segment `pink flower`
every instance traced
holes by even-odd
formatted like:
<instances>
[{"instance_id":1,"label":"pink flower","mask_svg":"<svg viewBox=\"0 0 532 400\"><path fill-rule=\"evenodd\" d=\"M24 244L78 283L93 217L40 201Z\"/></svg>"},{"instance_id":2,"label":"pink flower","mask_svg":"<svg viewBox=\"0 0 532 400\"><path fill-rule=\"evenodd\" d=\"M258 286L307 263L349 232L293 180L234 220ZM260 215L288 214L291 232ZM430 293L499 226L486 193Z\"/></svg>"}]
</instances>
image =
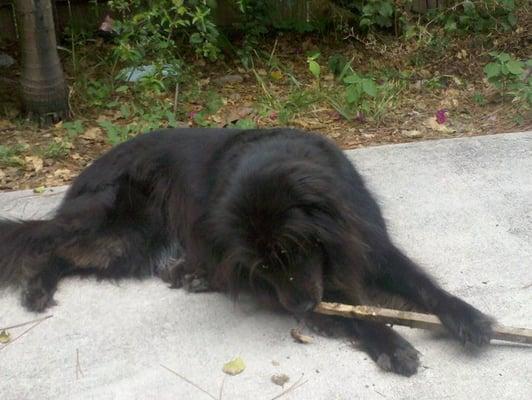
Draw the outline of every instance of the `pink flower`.
<instances>
[{"instance_id":1,"label":"pink flower","mask_svg":"<svg viewBox=\"0 0 532 400\"><path fill-rule=\"evenodd\" d=\"M194 119L194 118L198 113L193 111L191 112L189 112L188 117L189 115L189 119Z\"/></svg>"},{"instance_id":2,"label":"pink flower","mask_svg":"<svg viewBox=\"0 0 532 400\"><path fill-rule=\"evenodd\" d=\"M277 120L278 116L277 112L271 112L269 116L271 120Z\"/></svg>"},{"instance_id":3,"label":"pink flower","mask_svg":"<svg viewBox=\"0 0 532 400\"><path fill-rule=\"evenodd\" d=\"M440 124L444 124L447 120L447 116L446 114L447 110L443 109L439 109L441 110L437 110L436 115L436 121Z\"/></svg>"}]
</instances>

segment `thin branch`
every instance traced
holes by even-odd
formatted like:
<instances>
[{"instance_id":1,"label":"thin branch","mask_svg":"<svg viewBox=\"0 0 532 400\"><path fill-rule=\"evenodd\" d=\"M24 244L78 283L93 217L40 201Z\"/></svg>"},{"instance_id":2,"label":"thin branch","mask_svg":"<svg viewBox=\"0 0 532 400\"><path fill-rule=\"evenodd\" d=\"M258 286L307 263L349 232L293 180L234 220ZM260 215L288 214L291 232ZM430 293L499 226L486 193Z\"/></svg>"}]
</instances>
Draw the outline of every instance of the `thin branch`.
<instances>
[{"instance_id":1,"label":"thin branch","mask_svg":"<svg viewBox=\"0 0 532 400\"><path fill-rule=\"evenodd\" d=\"M39 320L34 321L34 324L10 341L4 345L5 346L0 347L0 351L4 350L7 347L36 327L39 325L51 316L51 314L49 317L43 318Z\"/></svg>"},{"instance_id":2,"label":"thin branch","mask_svg":"<svg viewBox=\"0 0 532 400\"><path fill-rule=\"evenodd\" d=\"M384 323L407 326L413 328L417 328L435 330L443 327L441 322L437 316L431 314L427 314L362 305L355 306L337 303L330 303L322 302L316 307L314 311L321 314L334 315L350 318L356 318L375 321ZM495 325L493 328L493 339L526 344L532 344L532 329L502 326L504 325Z\"/></svg>"},{"instance_id":3,"label":"thin branch","mask_svg":"<svg viewBox=\"0 0 532 400\"><path fill-rule=\"evenodd\" d=\"M52 317L54 315L49 315L44 317L36 319L26 322L10 326L0 328L0 331L13 329L28 325L43 321Z\"/></svg>"},{"instance_id":4,"label":"thin branch","mask_svg":"<svg viewBox=\"0 0 532 400\"><path fill-rule=\"evenodd\" d=\"M219 393L219 400L222 400L223 394L224 385L226 380L227 375L224 375L220 388Z\"/></svg>"},{"instance_id":5,"label":"thin branch","mask_svg":"<svg viewBox=\"0 0 532 400\"><path fill-rule=\"evenodd\" d=\"M181 375L175 371L167 367L162 364L159 365L180 378L186 382L202 392L207 395L214 400L218 400L217 398L207 391L185 377Z\"/></svg>"}]
</instances>

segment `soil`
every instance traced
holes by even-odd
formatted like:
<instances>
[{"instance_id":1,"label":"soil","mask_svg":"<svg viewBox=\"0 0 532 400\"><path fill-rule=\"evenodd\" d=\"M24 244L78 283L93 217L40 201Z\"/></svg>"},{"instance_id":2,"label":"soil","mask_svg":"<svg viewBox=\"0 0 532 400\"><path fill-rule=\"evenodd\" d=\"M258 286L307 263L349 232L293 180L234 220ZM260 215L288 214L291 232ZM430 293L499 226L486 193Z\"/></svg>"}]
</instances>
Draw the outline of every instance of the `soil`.
<instances>
[{"instance_id":1,"label":"soil","mask_svg":"<svg viewBox=\"0 0 532 400\"><path fill-rule=\"evenodd\" d=\"M327 61L332 54L342 54L351 61L356 72L386 71L406 73L405 84L389 102L384 113L377 118L360 113L348 120L327 102L317 102L295 111L289 122L290 126L319 132L331 138L344 149L384 144L491 134L532 129L530 110L503 97L484 80L483 67L490 59L488 53L494 48L487 48L479 37L471 36L452 39L441 52L391 37L324 38L319 36L278 34L263 44L263 50L271 54L281 68L259 61L254 70L244 70L236 61L209 63L190 56L188 61L194 65L194 75L181 86L176 107L183 126L197 126L193 115L206 107L201 95L215 91L222 99L222 108L204 119L211 126L223 126L242 119L251 120L259 127L280 126L279 116L276 110L265 111L262 105L266 96L285 99L295 90L333 91L341 86L327 68ZM105 54L113 44L89 40L80 51L80 60L87 62L87 70L83 77L73 72L68 58L64 59L65 71L71 92L72 118L83 122L83 131L73 138L61 123L45 128L40 128L22 118L20 102L16 94L20 70L18 64L0 70L0 149L19 148L18 153L7 162L0 159L0 191L34 189L38 192L44 187L68 184L88 164L112 146L97 121L104 119L120 124L128 123L116 111L86 104L82 93L76 92L76 80L90 78L95 65L90 65L91 53ZM532 55L532 46L526 30L518 30L496 38L496 51L507 51L519 59ZM306 53L313 49L319 50L322 75L319 85L309 72ZM19 60L16 46L8 46L0 50ZM182 95L193 87L200 91L200 100ZM161 95L173 104L175 93L170 91ZM299 82L299 88L295 89L290 74ZM129 99L120 97L120 102L127 103Z\"/></svg>"}]
</instances>

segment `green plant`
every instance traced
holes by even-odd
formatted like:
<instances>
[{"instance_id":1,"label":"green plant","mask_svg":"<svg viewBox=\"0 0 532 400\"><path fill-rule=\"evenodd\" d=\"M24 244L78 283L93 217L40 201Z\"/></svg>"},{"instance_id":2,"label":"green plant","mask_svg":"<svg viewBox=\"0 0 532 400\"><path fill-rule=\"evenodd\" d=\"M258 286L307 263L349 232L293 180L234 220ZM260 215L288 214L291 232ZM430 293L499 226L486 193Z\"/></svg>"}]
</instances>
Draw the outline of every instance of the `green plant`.
<instances>
[{"instance_id":1,"label":"green plant","mask_svg":"<svg viewBox=\"0 0 532 400\"><path fill-rule=\"evenodd\" d=\"M129 140L133 125L129 125L123 126L115 124L110 121L106 120L98 121L98 125L106 132L108 140L110 144L115 145L123 142Z\"/></svg>"},{"instance_id":2,"label":"green plant","mask_svg":"<svg viewBox=\"0 0 532 400\"><path fill-rule=\"evenodd\" d=\"M169 64L177 64L180 57L175 51L181 45L189 43L196 53L211 60L216 60L220 55L220 49L218 44L219 32L212 19L211 11L216 5L216 1L210 0L153 0L148 2L140 0L113 0L109 2L111 7L123 16L122 21L116 23L119 34L118 43L114 53L117 58L131 65L139 65L147 60L154 60Z\"/></svg>"},{"instance_id":3,"label":"green plant","mask_svg":"<svg viewBox=\"0 0 532 400\"><path fill-rule=\"evenodd\" d=\"M27 146L17 144L13 146L0 145L0 166L5 167L16 167L24 165L24 161L20 158L20 154L25 150Z\"/></svg>"},{"instance_id":4,"label":"green plant","mask_svg":"<svg viewBox=\"0 0 532 400\"><path fill-rule=\"evenodd\" d=\"M431 21L442 25L445 31L450 33L455 32L487 32L496 29L502 29L507 31L516 26L517 22L516 12L518 8L515 0L464 0L445 9L435 9L430 11L428 15Z\"/></svg>"},{"instance_id":5,"label":"green plant","mask_svg":"<svg viewBox=\"0 0 532 400\"><path fill-rule=\"evenodd\" d=\"M78 135L84 132L84 128L83 123L79 120L74 120L76 121L66 122L62 123L62 127L66 130L68 138L71 140Z\"/></svg>"},{"instance_id":6,"label":"green plant","mask_svg":"<svg viewBox=\"0 0 532 400\"><path fill-rule=\"evenodd\" d=\"M367 0L362 2L363 4L361 8L362 16L359 23L360 27L369 29L373 27L386 28L390 28L393 23L393 17L395 9L394 2L391 0Z\"/></svg>"},{"instance_id":7,"label":"green plant","mask_svg":"<svg viewBox=\"0 0 532 400\"><path fill-rule=\"evenodd\" d=\"M475 92L473 95L473 100L476 104L480 106L484 106L486 103L486 99L483 94L479 92Z\"/></svg>"},{"instance_id":8,"label":"green plant","mask_svg":"<svg viewBox=\"0 0 532 400\"><path fill-rule=\"evenodd\" d=\"M526 62L516 59L507 53L503 52L490 52L493 61L484 66L484 72L488 82L501 91L503 97L508 94L513 95L513 99L520 99L532 105L532 77L525 71L532 66L532 58Z\"/></svg>"},{"instance_id":9,"label":"green plant","mask_svg":"<svg viewBox=\"0 0 532 400\"><path fill-rule=\"evenodd\" d=\"M347 103L355 107L360 105L364 100L368 98L372 98L376 97L378 88L373 79L369 77L364 77L360 75L355 72L343 77L343 81L346 86L345 94Z\"/></svg>"},{"instance_id":10,"label":"green plant","mask_svg":"<svg viewBox=\"0 0 532 400\"><path fill-rule=\"evenodd\" d=\"M56 160L65 158L68 155L70 147L70 143L65 141L59 140L60 141L55 141L51 143L43 149L41 153L43 157Z\"/></svg>"},{"instance_id":11,"label":"green plant","mask_svg":"<svg viewBox=\"0 0 532 400\"><path fill-rule=\"evenodd\" d=\"M211 115L215 114L223 105L222 99L216 92L210 92L206 95L207 99L204 106L202 110L197 113L193 115L193 119L196 124L200 126L205 127L209 126L212 124L206 119Z\"/></svg>"},{"instance_id":12,"label":"green plant","mask_svg":"<svg viewBox=\"0 0 532 400\"><path fill-rule=\"evenodd\" d=\"M314 77L318 83L319 83L321 72L321 68L317 61L315 61L319 58L320 54L319 51L308 56L306 61L307 61L309 71Z\"/></svg>"}]
</instances>

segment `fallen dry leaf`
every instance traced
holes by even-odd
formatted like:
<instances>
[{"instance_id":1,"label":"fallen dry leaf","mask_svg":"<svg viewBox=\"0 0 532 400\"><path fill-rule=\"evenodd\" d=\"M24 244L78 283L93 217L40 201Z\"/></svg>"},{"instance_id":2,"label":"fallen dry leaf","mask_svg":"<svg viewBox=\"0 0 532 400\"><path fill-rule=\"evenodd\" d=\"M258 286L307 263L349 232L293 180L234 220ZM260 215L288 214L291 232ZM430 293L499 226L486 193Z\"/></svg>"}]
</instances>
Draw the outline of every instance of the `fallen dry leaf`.
<instances>
[{"instance_id":1,"label":"fallen dry leaf","mask_svg":"<svg viewBox=\"0 0 532 400\"><path fill-rule=\"evenodd\" d=\"M451 133L455 132L455 130L443 124L438 123L436 117L430 117L424 121L424 125L429 128L435 131L446 133Z\"/></svg>"},{"instance_id":2,"label":"fallen dry leaf","mask_svg":"<svg viewBox=\"0 0 532 400\"><path fill-rule=\"evenodd\" d=\"M3 331L0 331L0 343L5 344L9 342L10 342L11 338L9 332L5 330L1 330Z\"/></svg>"},{"instance_id":3,"label":"fallen dry leaf","mask_svg":"<svg viewBox=\"0 0 532 400\"><path fill-rule=\"evenodd\" d=\"M290 332L291 336L298 342L304 344L308 344L313 342L313 338L309 336L302 334L299 328L292 328Z\"/></svg>"},{"instance_id":4,"label":"fallen dry leaf","mask_svg":"<svg viewBox=\"0 0 532 400\"><path fill-rule=\"evenodd\" d=\"M291 379L285 374L276 374L271 377L271 381L275 384L279 386L284 387L284 385Z\"/></svg>"},{"instance_id":5,"label":"fallen dry leaf","mask_svg":"<svg viewBox=\"0 0 532 400\"><path fill-rule=\"evenodd\" d=\"M95 141L102 138L103 134L101 128L97 127L91 127L86 130L80 137L83 139L91 141Z\"/></svg>"},{"instance_id":6,"label":"fallen dry leaf","mask_svg":"<svg viewBox=\"0 0 532 400\"><path fill-rule=\"evenodd\" d=\"M60 178L64 180L68 180L73 176L73 172L71 170L64 168L63 169L59 169L53 172L54 177Z\"/></svg>"},{"instance_id":7,"label":"fallen dry leaf","mask_svg":"<svg viewBox=\"0 0 532 400\"><path fill-rule=\"evenodd\" d=\"M244 371L246 367L244 361L239 357L236 358L224 364L223 369L222 369L224 373L231 375L237 375Z\"/></svg>"},{"instance_id":8,"label":"fallen dry leaf","mask_svg":"<svg viewBox=\"0 0 532 400\"><path fill-rule=\"evenodd\" d=\"M31 167L28 169L38 172L43 169L43 161L40 157L36 156L26 156L25 158L26 168Z\"/></svg>"},{"instance_id":9,"label":"fallen dry leaf","mask_svg":"<svg viewBox=\"0 0 532 400\"><path fill-rule=\"evenodd\" d=\"M402 130L401 133L404 136L411 138L418 138L423 136L421 132L418 130Z\"/></svg>"}]
</instances>

